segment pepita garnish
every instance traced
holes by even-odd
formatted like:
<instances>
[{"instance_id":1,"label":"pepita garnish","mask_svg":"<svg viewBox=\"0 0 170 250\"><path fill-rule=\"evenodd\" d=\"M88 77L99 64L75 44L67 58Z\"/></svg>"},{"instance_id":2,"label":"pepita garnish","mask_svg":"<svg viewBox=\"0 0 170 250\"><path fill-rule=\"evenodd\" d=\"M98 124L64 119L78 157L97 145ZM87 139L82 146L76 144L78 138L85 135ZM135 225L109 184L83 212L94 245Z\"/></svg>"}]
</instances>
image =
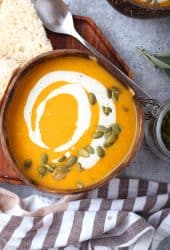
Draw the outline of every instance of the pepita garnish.
<instances>
[{"instance_id":1,"label":"pepita garnish","mask_svg":"<svg viewBox=\"0 0 170 250\"><path fill-rule=\"evenodd\" d=\"M47 169L43 166L39 166L38 169L39 174L43 177L44 176L47 174Z\"/></svg>"},{"instance_id":2,"label":"pepita garnish","mask_svg":"<svg viewBox=\"0 0 170 250\"><path fill-rule=\"evenodd\" d=\"M112 97L113 101L118 101L119 99L119 97L121 93L120 89L117 87L113 87L111 88L112 90Z\"/></svg>"},{"instance_id":3,"label":"pepita garnish","mask_svg":"<svg viewBox=\"0 0 170 250\"><path fill-rule=\"evenodd\" d=\"M95 150L94 149L91 145L88 145L86 148L87 152L90 154L94 154Z\"/></svg>"},{"instance_id":4,"label":"pepita garnish","mask_svg":"<svg viewBox=\"0 0 170 250\"><path fill-rule=\"evenodd\" d=\"M55 167L51 165L47 164L46 163L45 168L46 170L50 172L53 172L55 169Z\"/></svg>"},{"instance_id":5,"label":"pepita garnish","mask_svg":"<svg viewBox=\"0 0 170 250\"><path fill-rule=\"evenodd\" d=\"M32 164L32 160L31 159L27 159L25 160L23 165L25 169L27 169L31 168Z\"/></svg>"},{"instance_id":6,"label":"pepita garnish","mask_svg":"<svg viewBox=\"0 0 170 250\"><path fill-rule=\"evenodd\" d=\"M81 149L80 148L78 152L79 156L80 156L84 158L88 158L89 156L89 155L88 151L84 148Z\"/></svg>"},{"instance_id":7,"label":"pepita garnish","mask_svg":"<svg viewBox=\"0 0 170 250\"><path fill-rule=\"evenodd\" d=\"M115 123L111 125L112 132L113 132L118 135L121 131L121 129L119 125L120 124Z\"/></svg>"},{"instance_id":8,"label":"pepita garnish","mask_svg":"<svg viewBox=\"0 0 170 250\"><path fill-rule=\"evenodd\" d=\"M63 162L68 158L64 155L58 158L58 162Z\"/></svg>"},{"instance_id":9,"label":"pepita garnish","mask_svg":"<svg viewBox=\"0 0 170 250\"><path fill-rule=\"evenodd\" d=\"M101 138L104 134L102 131L96 131L93 136L93 139L97 139Z\"/></svg>"},{"instance_id":10,"label":"pepita garnish","mask_svg":"<svg viewBox=\"0 0 170 250\"><path fill-rule=\"evenodd\" d=\"M68 160L67 162L67 166L71 166L70 167L72 166L77 162L78 158L77 156L73 155L71 155Z\"/></svg>"},{"instance_id":11,"label":"pepita garnish","mask_svg":"<svg viewBox=\"0 0 170 250\"><path fill-rule=\"evenodd\" d=\"M93 93L89 93L89 101L91 105L92 105L96 104L97 100L95 95Z\"/></svg>"},{"instance_id":12,"label":"pepita garnish","mask_svg":"<svg viewBox=\"0 0 170 250\"><path fill-rule=\"evenodd\" d=\"M100 125L97 127L97 131L100 131L104 133L108 132L109 129L106 127L102 125Z\"/></svg>"},{"instance_id":13,"label":"pepita garnish","mask_svg":"<svg viewBox=\"0 0 170 250\"><path fill-rule=\"evenodd\" d=\"M78 189L82 189L84 186L85 185L81 182L77 182L76 186Z\"/></svg>"},{"instance_id":14,"label":"pepita garnish","mask_svg":"<svg viewBox=\"0 0 170 250\"><path fill-rule=\"evenodd\" d=\"M108 131L104 133L104 137L107 139L112 133L112 130L110 129L108 129Z\"/></svg>"},{"instance_id":15,"label":"pepita garnish","mask_svg":"<svg viewBox=\"0 0 170 250\"><path fill-rule=\"evenodd\" d=\"M112 97L112 90L113 89L109 88L107 90L107 95L110 100Z\"/></svg>"},{"instance_id":16,"label":"pepita garnish","mask_svg":"<svg viewBox=\"0 0 170 250\"><path fill-rule=\"evenodd\" d=\"M56 179L57 180L61 180L65 178L65 174L61 172L57 172L57 171L53 174Z\"/></svg>"},{"instance_id":17,"label":"pepita garnish","mask_svg":"<svg viewBox=\"0 0 170 250\"><path fill-rule=\"evenodd\" d=\"M117 139L117 135L116 134L112 132L112 133L106 140L103 146L106 148L107 147L109 147L113 145L113 144L116 140Z\"/></svg>"},{"instance_id":18,"label":"pepita garnish","mask_svg":"<svg viewBox=\"0 0 170 250\"><path fill-rule=\"evenodd\" d=\"M57 167L57 171L62 173L66 173L70 172L71 168L71 167L67 165L65 165Z\"/></svg>"},{"instance_id":19,"label":"pepita garnish","mask_svg":"<svg viewBox=\"0 0 170 250\"><path fill-rule=\"evenodd\" d=\"M47 154L43 154L41 157L41 163L43 164L47 164L48 162L48 155Z\"/></svg>"},{"instance_id":20,"label":"pepita garnish","mask_svg":"<svg viewBox=\"0 0 170 250\"><path fill-rule=\"evenodd\" d=\"M103 106L102 108L104 113L106 114L104 115L110 115L108 114L112 113L112 109L109 107L107 107Z\"/></svg>"},{"instance_id":21,"label":"pepita garnish","mask_svg":"<svg viewBox=\"0 0 170 250\"><path fill-rule=\"evenodd\" d=\"M83 169L82 164L78 162L77 165L78 168L80 172L84 171L84 167Z\"/></svg>"},{"instance_id":22,"label":"pepita garnish","mask_svg":"<svg viewBox=\"0 0 170 250\"><path fill-rule=\"evenodd\" d=\"M98 146L96 150L97 155L101 158L105 156L105 152L103 148L100 146Z\"/></svg>"}]
</instances>

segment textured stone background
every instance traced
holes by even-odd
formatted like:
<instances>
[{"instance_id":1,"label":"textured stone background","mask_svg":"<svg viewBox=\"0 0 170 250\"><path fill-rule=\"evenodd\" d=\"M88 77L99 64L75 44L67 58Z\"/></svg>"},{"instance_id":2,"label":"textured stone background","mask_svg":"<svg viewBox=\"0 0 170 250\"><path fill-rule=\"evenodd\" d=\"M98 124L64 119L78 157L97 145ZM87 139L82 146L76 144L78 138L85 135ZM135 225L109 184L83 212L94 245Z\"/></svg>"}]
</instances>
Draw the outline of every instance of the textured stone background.
<instances>
[{"instance_id":1,"label":"textured stone background","mask_svg":"<svg viewBox=\"0 0 170 250\"><path fill-rule=\"evenodd\" d=\"M142 20L125 17L110 7L106 0L68 0L66 1L70 6L70 8L74 14L89 16L92 18L101 29L107 38L116 49L120 53L122 57L135 73L136 81L154 97L162 101L170 98L170 78L163 72L156 69L145 60L137 51L137 47L143 47L152 52L163 51L170 51L170 18L155 19L149 20ZM123 175L161 181L166 182L170 182L170 163L161 160L152 154L144 141L140 151L123 174ZM38 192L30 188L16 187L12 185L0 184L1 186L13 191L22 196L25 196Z\"/></svg>"}]
</instances>

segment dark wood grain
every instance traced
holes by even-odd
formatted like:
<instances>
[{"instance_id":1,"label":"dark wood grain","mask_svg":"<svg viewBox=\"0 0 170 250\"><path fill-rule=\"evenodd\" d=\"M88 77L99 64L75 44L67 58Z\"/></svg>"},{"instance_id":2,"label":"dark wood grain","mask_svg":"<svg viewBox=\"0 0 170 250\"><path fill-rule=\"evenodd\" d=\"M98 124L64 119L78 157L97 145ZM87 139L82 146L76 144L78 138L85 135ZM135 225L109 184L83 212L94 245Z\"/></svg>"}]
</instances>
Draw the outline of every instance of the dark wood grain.
<instances>
[{"instance_id":1,"label":"dark wood grain","mask_svg":"<svg viewBox=\"0 0 170 250\"><path fill-rule=\"evenodd\" d=\"M104 36L100 30L96 25L90 18L86 17L75 16L74 19L75 24L76 28L81 35L89 42L118 66L123 71L128 75L133 78L133 74L131 71L121 58L120 56L115 50ZM75 49L86 50L78 41L71 37L63 35L58 35L54 33L47 31L47 34L52 43L54 49ZM2 151L2 149L0 146L0 181L2 182L6 182L16 184L23 184L23 183L18 177L14 170L9 166Z\"/></svg>"}]
</instances>

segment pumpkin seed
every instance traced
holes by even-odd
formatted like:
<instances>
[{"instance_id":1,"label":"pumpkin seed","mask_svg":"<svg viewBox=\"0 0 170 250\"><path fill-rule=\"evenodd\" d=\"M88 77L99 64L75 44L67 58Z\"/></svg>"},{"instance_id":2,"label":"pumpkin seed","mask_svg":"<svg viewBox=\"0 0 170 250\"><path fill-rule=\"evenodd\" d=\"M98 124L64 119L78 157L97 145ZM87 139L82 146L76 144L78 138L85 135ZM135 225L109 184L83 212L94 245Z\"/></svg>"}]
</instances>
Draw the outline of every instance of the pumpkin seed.
<instances>
[{"instance_id":1,"label":"pumpkin seed","mask_svg":"<svg viewBox=\"0 0 170 250\"><path fill-rule=\"evenodd\" d=\"M91 105L92 105L96 104L97 100L95 95L93 93L89 93L89 101Z\"/></svg>"},{"instance_id":2,"label":"pumpkin seed","mask_svg":"<svg viewBox=\"0 0 170 250\"><path fill-rule=\"evenodd\" d=\"M98 146L96 150L97 155L101 158L104 157L105 153L104 149L100 146Z\"/></svg>"},{"instance_id":3,"label":"pumpkin seed","mask_svg":"<svg viewBox=\"0 0 170 250\"><path fill-rule=\"evenodd\" d=\"M86 148L87 152L90 154L94 154L94 152L95 152L93 147L90 145L89 144Z\"/></svg>"},{"instance_id":4,"label":"pumpkin seed","mask_svg":"<svg viewBox=\"0 0 170 250\"><path fill-rule=\"evenodd\" d=\"M77 182L76 186L78 189L82 189L84 186L85 185L81 182Z\"/></svg>"},{"instance_id":5,"label":"pumpkin seed","mask_svg":"<svg viewBox=\"0 0 170 250\"><path fill-rule=\"evenodd\" d=\"M55 172L53 175L55 176L56 180L61 180L65 178L65 174L60 172Z\"/></svg>"},{"instance_id":6,"label":"pumpkin seed","mask_svg":"<svg viewBox=\"0 0 170 250\"><path fill-rule=\"evenodd\" d=\"M106 140L103 146L105 147L109 147L113 145L113 144L116 140L117 139L117 135L116 134L112 132L112 133Z\"/></svg>"},{"instance_id":7,"label":"pumpkin seed","mask_svg":"<svg viewBox=\"0 0 170 250\"><path fill-rule=\"evenodd\" d=\"M47 164L46 163L45 167L47 171L52 172L55 170L55 167L51 165Z\"/></svg>"},{"instance_id":8,"label":"pumpkin seed","mask_svg":"<svg viewBox=\"0 0 170 250\"><path fill-rule=\"evenodd\" d=\"M119 96L121 93L120 89L117 87L112 87L112 98L114 101L118 101L119 100Z\"/></svg>"},{"instance_id":9,"label":"pumpkin seed","mask_svg":"<svg viewBox=\"0 0 170 250\"><path fill-rule=\"evenodd\" d=\"M39 174L43 177L44 176L47 174L47 169L43 166L39 166L38 169Z\"/></svg>"},{"instance_id":10,"label":"pumpkin seed","mask_svg":"<svg viewBox=\"0 0 170 250\"><path fill-rule=\"evenodd\" d=\"M119 124L116 123L111 125L112 132L118 135L121 131L121 129L119 125Z\"/></svg>"},{"instance_id":11,"label":"pumpkin seed","mask_svg":"<svg viewBox=\"0 0 170 250\"><path fill-rule=\"evenodd\" d=\"M81 150L80 148L78 152L79 156L86 158L90 157L89 156L89 154L87 150L83 148Z\"/></svg>"},{"instance_id":12,"label":"pumpkin seed","mask_svg":"<svg viewBox=\"0 0 170 250\"><path fill-rule=\"evenodd\" d=\"M25 169L27 169L31 168L32 164L32 160L31 159L27 159L24 161L24 165L23 165Z\"/></svg>"},{"instance_id":13,"label":"pumpkin seed","mask_svg":"<svg viewBox=\"0 0 170 250\"><path fill-rule=\"evenodd\" d=\"M108 132L109 129L106 127L102 125L99 125L97 128L97 130L103 132L104 133Z\"/></svg>"},{"instance_id":14,"label":"pumpkin seed","mask_svg":"<svg viewBox=\"0 0 170 250\"><path fill-rule=\"evenodd\" d=\"M104 134L104 133L100 131L96 131L93 136L93 139L97 139L101 138Z\"/></svg>"},{"instance_id":15,"label":"pumpkin seed","mask_svg":"<svg viewBox=\"0 0 170 250\"><path fill-rule=\"evenodd\" d=\"M112 97L112 90L113 89L109 88L107 90L107 95L110 100Z\"/></svg>"},{"instance_id":16,"label":"pumpkin seed","mask_svg":"<svg viewBox=\"0 0 170 250\"><path fill-rule=\"evenodd\" d=\"M109 107L107 107L103 106L102 108L104 113L106 114L104 115L109 115L112 111L113 110Z\"/></svg>"},{"instance_id":17,"label":"pumpkin seed","mask_svg":"<svg viewBox=\"0 0 170 250\"><path fill-rule=\"evenodd\" d=\"M129 112L129 108L128 108L124 106L122 108L124 112Z\"/></svg>"},{"instance_id":18,"label":"pumpkin seed","mask_svg":"<svg viewBox=\"0 0 170 250\"><path fill-rule=\"evenodd\" d=\"M47 164L48 162L48 155L47 154L43 154L41 157L41 163L43 164Z\"/></svg>"},{"instance_id":19,"label":"pumpkin seed","mask_svg":"<svg viewBox=\"0 0 170 250\"><path fill-rule=\"evenodd\" d=\"M68 158L64 155L58 158L58 162L62 162L66 160Z\"/></svg>"},{"instance_id":20,"label":"pumpkin seed","mask_svg":"<svg viewBox=\"0 0 170 250\"><path fill-rule=\"evenodd\" d=\"M83 168L81 163L77 163L77 166L80 172L84 171L84 168Z\"/></svg>"},{"instance_id":21,"label":"pumpkin seed","mask_svg":"<svg viewBox=\"0 0 170 250\"><path fill-rule=\"evenodd\" d=\"M57 169L57 171L62 173L66 173L70 172L71 168L71 167L67 165L62 165L64 166L59 166Z\"/></svg>"},{"instance_id":22,"label":"pumpkin seed","mask_svg":"<svg viewBox=\"0 0 170 250\"><path fill-rule=\"evenodd\" d=\"M103 147L104 145L104 148L110 147L114 144L110 142L105 141L107 142L104 142Z\"/></svg>"},{"instance_id":23,"label":"pumpkin seed","mask_svg":"<svg viewBox=\"0 0 170 250\"><path fill-rule=\"evenodd\" d=\"M106 139L112 134L112 130L110 128L105 134L104 132L104 136Z\"/></svg>"},{"instance_id":24,"label":"pumpkin seed","mask_svg":"<svg viewBox=\"0 0 170 250\"><path fill-rule=\"evenodd\" d=\"M67 166L71 166L70 167L72 166L77 162L78 158L79 157L73 155L71 156L70 157L67 162Z\"/></svg>"}]
</instances>

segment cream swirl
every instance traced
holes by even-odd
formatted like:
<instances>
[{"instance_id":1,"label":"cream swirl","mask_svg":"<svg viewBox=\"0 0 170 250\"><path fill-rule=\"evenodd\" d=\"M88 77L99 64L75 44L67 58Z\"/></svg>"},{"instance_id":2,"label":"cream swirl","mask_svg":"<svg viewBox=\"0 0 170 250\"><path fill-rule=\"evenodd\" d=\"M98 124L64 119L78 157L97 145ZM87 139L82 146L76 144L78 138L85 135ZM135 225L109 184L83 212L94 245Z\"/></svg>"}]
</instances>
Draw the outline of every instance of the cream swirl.
<instances>
[{"instance_id":1,"label":"cream swirl","mask_svg":"<svg viewBox=\"0 0 170 250\"><path fill-rule=\"evenodd\" d=\"M67 94L71 95L76 99L78 106L78 119L76 125L76 129L71 138L68 142L55 148L55 152L62 152L68 150L78 142L81 138L85 132L85 131L89 129L91 118L91 110L86 91L94 93L97 99L99 107L99 119L98 124L103 125L107 127L116 121L116 113L115 106L112 100L108 99L106 89L103 84L93 78L79 72L67 71L56 71L47 74L40 79L35 85L30 92L27 99L26 104L24 108L24 118L27 125L29 136L33 143L45 149L51 149L43 142L39 125L41 119L45 110L45 106L49 100L61 94ZM36 113L35 129L32 128L32 124L31 120L33 108L38 97L44 89L54 83L60 82L63 81L69 84L64 85L58 88L53 91L41 102L37 108ZM93 166L97 163L99 159L95 153L88 158L79 157L79 161L84 168L89 168ZM91 145L95 148L103 144L105 138L101 138L97 140L93 139ZM112 113L108 116L105 115L102 110L102 106L106 106L112 108Z\"/></svg>"}]
</instances>

